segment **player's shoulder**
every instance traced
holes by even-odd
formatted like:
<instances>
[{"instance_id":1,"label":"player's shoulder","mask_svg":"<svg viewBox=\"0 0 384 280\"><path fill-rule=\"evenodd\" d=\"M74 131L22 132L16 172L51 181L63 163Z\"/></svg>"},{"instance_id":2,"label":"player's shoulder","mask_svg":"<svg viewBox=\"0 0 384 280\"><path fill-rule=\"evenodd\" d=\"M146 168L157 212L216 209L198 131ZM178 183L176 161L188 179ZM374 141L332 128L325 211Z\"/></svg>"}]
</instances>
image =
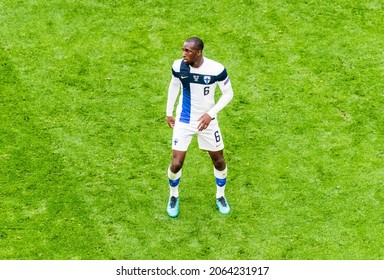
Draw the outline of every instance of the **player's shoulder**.
<instances>
[{"instance_id":1,"label":"player's shoulder","mask_svg":"<svg viewBox=\"0 0 384 280\"><path fill-rule=\"evenodd\" d=\"M221 63L212 59L205 57L204 58L204 62L205 62L210 65L217 66L225 67L221 64Z\"/></svg>"},{"instance_id":2,"label":"player's shoulder","mask_svg":"<svg viewBox=\"0 0 384 280\"><path fill-rule=\"evenodd\" d=\"M182 61L182 59L178 59L174 61L172 67L172 69L176 72L180 72L181 65Z\"/></svg>"},{"instance_id":3,"label":"player's shoulder","mask_svg":"<svg viewBox=\"0 0 384 280\"><path fill-rule=\"evenodd\" d=\"M204 56L204 61L205 67L208 71L212 71L214 73L218 74L222 72L225 68L223 64L212 59L205 57Z\"/></svg>"}]
</instances>

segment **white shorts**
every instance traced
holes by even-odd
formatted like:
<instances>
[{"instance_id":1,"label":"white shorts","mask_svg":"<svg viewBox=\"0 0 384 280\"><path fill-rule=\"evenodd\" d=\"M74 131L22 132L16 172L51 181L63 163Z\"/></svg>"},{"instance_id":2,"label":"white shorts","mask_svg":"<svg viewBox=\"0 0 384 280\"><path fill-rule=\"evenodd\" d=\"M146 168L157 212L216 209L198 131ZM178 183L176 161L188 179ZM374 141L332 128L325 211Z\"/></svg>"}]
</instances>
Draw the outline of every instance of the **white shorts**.
<instances>
[{"instance_id":1,"label":"white shorts","mask_svg":"<svg viewBox=\"0 0 384 280\"><path fill-rule=\"evenodd\" d=\"M208 127L202 131L198 131L198 123L196 122L189 124L184 123L176 121L175 125L173 129L172 148L174 150L183 151L187 151L188 148L192 140L194 135L197 134L198 138L198 144L200 149L210 151L219 151L224 149L224 145L223 140L219 126L217 120L212 120Z\"/></svg>"}]
</instances>

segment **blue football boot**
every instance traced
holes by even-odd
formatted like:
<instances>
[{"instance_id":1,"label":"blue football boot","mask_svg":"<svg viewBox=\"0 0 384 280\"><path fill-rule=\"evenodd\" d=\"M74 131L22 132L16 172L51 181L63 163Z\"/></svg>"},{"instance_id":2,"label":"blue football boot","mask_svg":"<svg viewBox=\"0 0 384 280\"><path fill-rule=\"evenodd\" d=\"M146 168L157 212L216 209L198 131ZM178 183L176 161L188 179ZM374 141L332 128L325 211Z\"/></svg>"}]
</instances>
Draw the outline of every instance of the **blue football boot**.
<instances>
[{"instance_id":1,"label":"blue football boot","mask_svg":"<svg viewBox=\"0 0 384 280\"><path fill-rule=\"evenodd\" d=\"M179 210L179 198L174 196L171 196L169 199L167 209L168 215L173 218L178 216Z\"/></svg>"},{"instance_id":2,"label":"blue football boot","mask_svg":"<svg viewBox=\"0 0 384 280\"><path fill-rule=\"evenodd\" d=\"M225 197L223 196L221 197L216 199L216 204L218 207L220 213L224 214L228 214L230 211L230 207Z\"/></svg>"}]
</instances>

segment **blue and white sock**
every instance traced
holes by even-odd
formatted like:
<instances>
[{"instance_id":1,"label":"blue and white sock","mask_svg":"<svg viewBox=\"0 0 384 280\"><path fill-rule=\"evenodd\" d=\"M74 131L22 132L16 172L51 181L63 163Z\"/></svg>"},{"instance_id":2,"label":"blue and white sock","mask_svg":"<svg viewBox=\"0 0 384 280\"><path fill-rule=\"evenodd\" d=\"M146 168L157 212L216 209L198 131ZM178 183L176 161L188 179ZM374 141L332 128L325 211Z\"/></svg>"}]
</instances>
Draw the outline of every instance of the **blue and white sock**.
<instances>
[{"instance_id":1,"label":"blue and white sock","mask_svg":"<svg viewBox=\"0 0 384 280\"><path fill-rule=\"evenodd\" d=\"M214 168L214 174L216 182L216 187L217 185L216 192L216 198L220 198L220 197L224 196L226 183L227 173L227 167L224 167L226 168L222 171L220 171Z\"/></svg>"},{"instance_id":2,"label":"blue and white sock","mask_svg":"<svg viewBox=\"0 0 384 280\"><path fill-rule=\"evenodd\" d=\"M182 171L183 170L179 170L177 173L173 173L170 169L170 167L168 167L168 175L170 190L170 196L178 197L179 195L178 186L179 188L180 179Z\"/></svg>"}]
</instances>

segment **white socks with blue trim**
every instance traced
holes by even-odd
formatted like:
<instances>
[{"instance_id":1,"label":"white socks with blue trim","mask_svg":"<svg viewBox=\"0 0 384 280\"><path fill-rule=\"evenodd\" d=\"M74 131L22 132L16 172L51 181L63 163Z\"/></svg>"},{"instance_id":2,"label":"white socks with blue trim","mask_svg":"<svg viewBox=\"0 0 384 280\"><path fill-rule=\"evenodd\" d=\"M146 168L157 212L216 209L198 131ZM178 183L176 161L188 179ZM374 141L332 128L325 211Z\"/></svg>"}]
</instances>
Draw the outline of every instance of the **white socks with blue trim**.
<instances>
[{"instance_id":1,"label":"white socks with blue trim","mask_svg":"<svg viewBox=\"0 0 384 280\"><path fill-rule=\"evenodd\" d=\"M178 188L182 171L181 168L177 173L173 173L170 169L170 167L168 167L168 175L170 190L170 196L178 197L179 195Z\"/></svg>"},{"instance_id":2,"label":"white socks with blue trim","mask_svg":"<svg viewBox=\"0 0 384 280\"><path fill-rule=\"evenodd\" d=\"M224 196L226 183L227 173L227 167L222 171L220 171L214 168L214 174L217 188L216 189L216 198L220 198L220 197ZM179 193L178 189L182 172L180 169L177 173L173 173L170 169L170 167L168 167L168 175L170 190L170 196L179 197Z\"/></svg>"},{"instance_id":3,"label":"white socks with blue trim","mask_svg":"<svg viewBox=\"0 0 384 280\"><path fill-rule=\"evenodd\" d=\"M224 196L226 182L227 174L227 167L224 167L226 168L222 171L220 171L214 168L214 174L216 182L217 189L216 192L216 198L220 198L220 197Z\"/></svg>"}]
</instances>

